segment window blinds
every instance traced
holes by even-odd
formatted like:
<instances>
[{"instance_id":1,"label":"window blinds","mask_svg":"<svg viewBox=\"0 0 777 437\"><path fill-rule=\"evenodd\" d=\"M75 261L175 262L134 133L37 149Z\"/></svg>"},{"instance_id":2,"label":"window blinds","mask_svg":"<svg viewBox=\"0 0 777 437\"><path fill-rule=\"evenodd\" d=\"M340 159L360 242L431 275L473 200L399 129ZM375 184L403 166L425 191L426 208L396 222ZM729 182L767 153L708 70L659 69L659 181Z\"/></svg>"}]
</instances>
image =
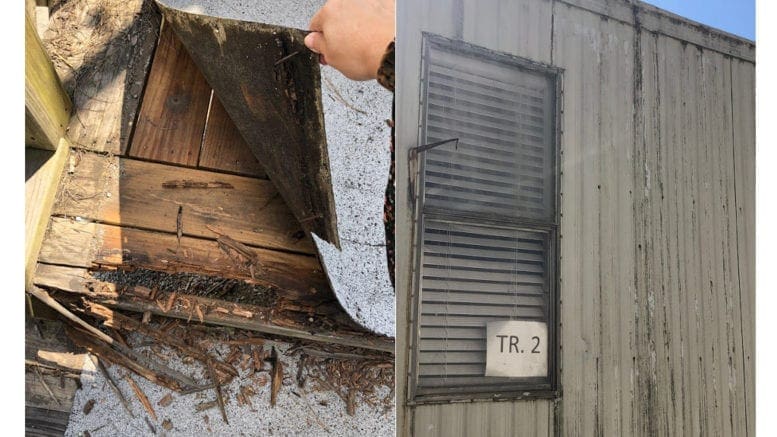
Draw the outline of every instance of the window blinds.
<instances>
[{"instance_id":1,"label":"window blinds","mask_svg":"<svg viewBox=\"0 0 777 437\"><path fill-rule=\"evenodd\" d=\"M420 291L417 303L416 394L507 390L510 378L485 377L486 322L513 319L550 321L550 269L548 257L551 244L550 229L555 222L555 82L553 77L521 68L492 56L476 56L433 41L427 47L426 57L423 128L425 144L455 138L460 140L426 150L423 156L422 178L423 184L419 278ZM518 226L515 218L548 222L547 227Z\"/></svg>"}]
</instances>

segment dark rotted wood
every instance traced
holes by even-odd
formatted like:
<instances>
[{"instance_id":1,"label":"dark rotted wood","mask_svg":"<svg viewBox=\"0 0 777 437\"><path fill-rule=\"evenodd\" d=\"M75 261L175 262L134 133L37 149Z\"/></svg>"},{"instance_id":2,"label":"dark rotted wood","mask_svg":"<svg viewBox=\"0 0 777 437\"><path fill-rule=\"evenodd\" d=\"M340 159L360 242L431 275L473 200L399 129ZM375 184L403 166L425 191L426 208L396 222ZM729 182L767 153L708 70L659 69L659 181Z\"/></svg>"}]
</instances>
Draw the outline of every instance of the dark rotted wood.
<instances>
[{"instance_id":1,"label":"dark rotted wood","mask_svg":"<svg viewBox=\"0 0 777 437\"><path fill-rule=\"evenodd\" d=\"M230 118L217 96L213 96L205 130L200 156L199 168L227 171L249 176L265 178L266 174Z\"/></svg>"},{"instance_id":2,"label":"dark rotted wood","mask_svg":"<svg viewBox=\"0 0 777 437\"><path fill-rule=\"evenodd\" d=\"M59 411L27 406L25 408L25 436L32 437L58 437L64 435L69 421L69 412Z\"/></svg>"},{"instance_id":3,"label":"dark rotted wood","mask_svg":"<svg viewBox=\"0 0 777 437\"><path fill-rule=\"evenodd\" d=\"M99 151L117 154L125 153L128 146L154 49L157 43L161 17L152 0L103 0L99 1L61 1L51 11L49 27L44 36L44 44L67 91L72 97L73 113L69 120L67 138L74 145Z\"/></svg>"},{"instance_id":4,"label":"dark rotted wood","mask_svg":"<svg viewBox=\"0 0 777 437\"><path fill-rule=\"evenodd\" d=\"M317 57L303 45L305 33L301 30L198 15L169 8L158 2L163 13L205 76L256 157L304 228L339 246L336 216L324 127L320 85L321 81ZM295 52L299 53L281 62L277 61Z\"/></svg>"},{"instance_id":5,"label":"dark rotted wood","mask_svg":"<svg viewBox=\"0 0 777 437\"><path fill-rule=\"evenodd\" d=\"M159 293L155 300L150 300L139 291L128 289L118 294L116 284L96 279L86 269L43 264L39 263L34 282L41 287L87 296L90 300L110 307L141 313L148 311L158 315L196 321L200 318L195 308L200 307L204 323L250 330L288 337L327 343L339 344L389 352L395 351L393 339L364 332L343 317L327 324L334 328L324 329L310 324L309 317L315 318L318 324L329 316L318 314L296 317L276 306L270 308L240 303L236 303L185 294L177 294ZM350 323L351 327L341 327Z\"/></svg>"},{"instance_id":6,"label":"dark rotted wood","mask_svg":"<svg viewBox=\"0 0 777 437\"><path fill-rule=\"evenodd\" d=\"M171 273L180 272L189 272L222 277L248 280L259 285L276 288L281 295L298 296L320 293L329 293L328 285L320 264L315 257L304 255L257 248L253 248L259 261L258 266L253 267L254 273L252 278L251 267L241 258L227 253L221 249L216 241L196 238L184 237L178 240L177 235L89 222L83 222L56 217L52 219L49 232L40 251L39 261L44 263L84 267L98 266L140 268Z\"/></svg>"},{"instance_id":7,"label":"dark rotted wood","mask_svg":"<svg viewBox=\"0 0 777 437\"><path fill-rule=\"evenodd\" d=\"M201 73L168 25L164 23L156 52L148 78L149 83L144 94L135 132L129 152L130 156L192 166L197 165L210 97L210 88Z\"/></svg>"},{"instance_id":8,"label":"dark rotted wood","mask_svg":"<svg viewBox=\"0 0 777 437\"><path fill-rule=\"evenodd\" d=\"M214 172L176 167L124 158L102 156L85 152L73 160L72 173L65 173L53 214L85 218L106 223L177 233L180 213L180 229L184 235L216 239L220 232L244 244L293 252L313 254L315 250L311 238L306 235L270 181Z\"/></svg>"},{"instance_id":9,"label":"dark rotted wood","mask_svg":"<svg viewBox=\"0 0 777 437\"><path fill-rule=\"evenodd\" d=\"M85 354L69 341L64 332L64 325L59 320L46 320L27 318L25 324L25 417L26 435L45 436L62 435L67 425Z\"/></svg>"}]
</instances>

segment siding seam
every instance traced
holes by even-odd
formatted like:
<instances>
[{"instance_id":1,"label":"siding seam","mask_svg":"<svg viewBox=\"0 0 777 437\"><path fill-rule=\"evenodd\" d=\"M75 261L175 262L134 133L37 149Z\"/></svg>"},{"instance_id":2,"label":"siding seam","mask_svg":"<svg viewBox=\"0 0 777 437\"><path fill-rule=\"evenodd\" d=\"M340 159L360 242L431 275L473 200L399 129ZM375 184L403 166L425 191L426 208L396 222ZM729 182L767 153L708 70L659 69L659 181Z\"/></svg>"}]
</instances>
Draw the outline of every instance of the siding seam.
<instances>
[{"instance_id":1,"label":"siding seam","mask_svg":"<svg viewBox=\"0 0 777 437\"><path fill-rule=\"evenodd\" d=\"M736 242L738 291L739 295L740 329L742 362L743 366L742 372L743 376L744 406L745 418L744 422L745 424L746 436L749 436L747 402L748 395L747 384L748 377L746 369L747 368L746 361L744 333L744 322L743 313L741 272L739 238L739 206L737 196L737 180L736 169L737 165L736 152L736 130L734 116L734 85L733 66L734 58L729 59L730 79L731 122L732 148L732 155L734 203L735 228Z\"/></svg>"},{"instance_id":2,"label":"siding seam","mask_svg":"<svg viewBox=\"0 0 777 437\"><path fill-rule=\"evenodd\" d=\"M637 212L640 197L636 194L636 189L641 185L639 180L642 173L639 168L639 158L643 156L639 149L640 135L644 136L644 127L641 121L642 115L642 99L643 95L642 74L641 43L642 32L638 14L638 9L635 5L633 9L634 19L634 41L633 45L634 55L633 118L633 147L634 151L633 172L635 194L632 207L633 215L633 224L635 232L635 244L642 235ZM639 340L641 336L638 328L640 323L639 308L640 283L639 278L639 269L635 268L633 278L635 290L634 298L635 340L637 349L633 361L639 354ZM640 383L639 364L634 362L633 366L636 373L635 399L632 405L632 410L639 405ZM631 435L637 435L638 419L641 415L636 411L632 412ZM635 261L641 258L639 244L633 246Z\"/></svg>"}]
</instances>

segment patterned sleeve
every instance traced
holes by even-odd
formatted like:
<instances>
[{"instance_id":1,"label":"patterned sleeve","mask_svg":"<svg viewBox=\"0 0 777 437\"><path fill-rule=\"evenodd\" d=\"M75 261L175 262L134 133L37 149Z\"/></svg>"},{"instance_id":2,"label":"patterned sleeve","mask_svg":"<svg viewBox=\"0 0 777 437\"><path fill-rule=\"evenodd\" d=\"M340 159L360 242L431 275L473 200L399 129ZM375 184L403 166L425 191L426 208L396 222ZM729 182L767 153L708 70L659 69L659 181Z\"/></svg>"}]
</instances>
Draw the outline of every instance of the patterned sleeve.
<instances>
[{"instance_id":1,"label":"patterned sleeve","mask_svg":"<svg viewBox=\"0 0 777 437\"><path fill-rule=\"evenodd\" d=\"M378 70L377 77L378 82L389 91L394 92L394 86L395 60L394 51L395 43L393 40L388 46L384 55L381 61L381 65Z\"/></svg>"}]
</instances>

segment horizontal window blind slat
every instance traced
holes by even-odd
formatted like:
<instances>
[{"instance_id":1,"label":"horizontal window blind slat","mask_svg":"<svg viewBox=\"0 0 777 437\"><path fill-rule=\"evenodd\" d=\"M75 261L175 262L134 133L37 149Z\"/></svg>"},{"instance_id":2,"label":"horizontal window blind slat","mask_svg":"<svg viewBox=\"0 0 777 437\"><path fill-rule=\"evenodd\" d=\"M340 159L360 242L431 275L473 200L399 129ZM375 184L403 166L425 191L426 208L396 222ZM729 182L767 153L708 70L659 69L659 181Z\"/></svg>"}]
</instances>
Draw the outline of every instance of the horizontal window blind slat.
<instances>
[{"instance_id":1,"label":"horizontal window blind slat","mask_svg":"<svg viewBox=\"0 0 777 437\"><path fill-rule=\"evenodd\" d=\"M419 346L422 351L427 352L442 352L446 351L471 352L486 352L486 347L485 342L481 339L425 339L421 341Z\"/></svg>"},{"instance_id":2,"label":"horizontal window blind slat","mask_svg":"<svg viewBox=\"0 0 777 437\"><path fill-rule=\"evenodd\" d=\"M435 303L442 304L446 303L491 306L497 305L508 306L515 304L516 300L523 305L541 307L545 305L545 296L541 294L517 295L515 293L495 294L483 294L473 295L472 293L451 291L424 290L423 303Z\"/></svg>"},{"instance_id":3,"label":"horizontal window blind slat","mask_svg":"<svg viewBox=\"0 0 777 437\"><path fill-rule=\"evenodd\" d=\"M480 352L430 352L421 354L420 364L442 364L449 363L447 364L464 363L484 363L486 355L485 351Z\"/></svg>"},{"instance_id":4,"label":"horizontal window blind slat","mask_svg":"<svg viewBox=\"0 0 777 437\"><path fill-rule=\"evenodd\" d=\"M427 152L426 157L427 161L434 161L438 165L444 167L447 163L461 165L464 163L471 169L477 169L480 175L485 178L489 175L500 176L504 176L498 173L520 172L519 174L535 177L544 178L544 169L536 166L525 163L512 163L486 156L474 150L470 150L465 147L455 152L433 149ZM540 186L547 185L543 183L533 185ZM488 173L490 172L499 172L497 173Z\"/></svg>"},{"instance_id":5,"label":"horizontal window blind slat","mask_svg":"<svg viewBox=\"0 0 777 437\"><path fill-rule=\"evenodd\" d=\"M520 263L544 264L544 260L543 256L533 251L522 250L506 248L501 248L493 250L484 247L482 243L477 245L465 244L456 244L456 257L470 259L481 259L485 261L491 260L495 261L507 259L514 259ZM445 249L449 246L444 242L440 242L429 240L425 240L425 247L424 252L428 254L438 254L442 255L450 252Z\"/></svg>"},{"instance_id":6,"label":"horizontal window blind slat","mask_svg":"<svg viewBox=\"0 0 777 437\"><path fill-rule=\"evenodd\" d=\"M431 327L425 327L424 330L425 334L424 339L449 339L454 340L458 339L467 340L475 340L482 341L485 337L486 334L485 327L449 327L445 328Z\"/></svg>"},{"instance_id":7,"label":"horizontal window blind slat","mask_svg":"<svg viewBox=\"0 0 777 437\"><path fill-rule=\"evenodd\" d=\"M423 279L426 289L437 291L461 291L478 295L489 294L515 293L514 289L519 289L521 293L534 294L544 294L543 283L522 283L517 281L505 283L495 282L490 283L473 281L468 282L452 280L445 278L436 279L430 275L425 275Z\"/></svg>"},{"instance_id":8,"label":"horizontal window blind slat","mask_svg":"<svg viewBox=\"0 0 777 437\"><path fill-rule=\"evenodd\" d=\"M425 299L422 302L422 316L427 315L453 315L460 314L470 316L500 316L506 319L522 317L541 317L545 315L544 306L515 304L498 306L452 303L431 303Z\"/></svg>"},{"instance_id":9,"label":"horizontal window blind slat","mask_svg":"<svg viewBox=\"0 0 777 437\"><path fill-rule=\"evenodd\" d=\"M526 262L516 259L504 259L497 261L492 257L488 259L481 257L465 257L459 254L437 253L424 250L424 265L430 268L441 269L449 269L478 272L488 272L510 274L537 274L542 275L544 272L544 265L532 262Z\"/></svg>"},{"instance_id":10,"label":"horizontal window blind slat","mask_svg":"<svg viewBox=\"0 0 777 437\"><path fill-rule=\"evenodd\" d=\"M544 80L524 75L524 84L516 83L516 73L513 69L498 68L476 71L479 66L474 63L468 63L469 71L463 71L461 67L463 63L457 60L442 61L438 58L433 60L429 68L429 81L440 80L440 76L460 82L458 86L463 87L468 85L485 91L494 92L493 97L508 99L516 99L525 98L538 100L545 99Z\"/></svg>"},{"instance_id":11,"label":"horizontal window blind slat","mask_svg":"<svg viewBox=\"0 0 777 437\"><path fill-rule=\"evenodd\" d=\"M546 126L542 117L533 116L526 114L512 106L501 107L497 106L490 106L482 102L474 101L470 98L464 99L459 94L449 94L441 90L438 92L429 94L428 109L437 114L453 114L473 120L485 122L497 126L512 125L524 127L540 136L544 133Z\"/></svg>"},{"instance_id":12,"label":"horizontal window blind slat","mask_svg":"<svg viewBox=\"0 0 777 437\"><path fill-rule=\"evenodd\" d=\"M462 314L444 315L440 315L422 314L419 319L421 326L438 327L449 327L453 326L458 327L485 327L487 322L492 321L503 321L507 318L503 316L493 316L471 315ZM529 310L519 311L519 318L527 320L534 320L541 321L545 319L541 316L536 316L537 311Z\"/></svg>"},{"instance_id":13,"label":"horizontal window blind slat","mask_svg":"<svg viewBox=\"0 0 777 437\"><path fill-rule=\"evenodd\" d=\"M481 147L488 147L501 150L511 151L520 156L544 157L547 152L539 141L528 135L516 134L503 134L493 131L482 130L453 125L437 118L429 121L426 125L427 142L434 142L440 140L452 138L459 138L459 143L474 145ZM454 144L439 146L436 150L447 150L451 151L459 148Z\"/></svg>"},{"instance_id":14,"label":"horizontal window blind slat","mask_svg":"<svg viewBox=\"0 0 777 437\"><path fill-rule=\"evenodd\" d=\"M452 132L459 131L463 133L470 133L476 135L492 136L498 139L507 140L516 139L526 141L530 143L542 144L544 138L541 133L526 129L516 130L521 127L513 124L498 125L491 123L486 123L480 120L476 120L469 117L438 111L428 111L427 118L429 122L434 124L444 130Z\"/></svg>"}]
</instances>

